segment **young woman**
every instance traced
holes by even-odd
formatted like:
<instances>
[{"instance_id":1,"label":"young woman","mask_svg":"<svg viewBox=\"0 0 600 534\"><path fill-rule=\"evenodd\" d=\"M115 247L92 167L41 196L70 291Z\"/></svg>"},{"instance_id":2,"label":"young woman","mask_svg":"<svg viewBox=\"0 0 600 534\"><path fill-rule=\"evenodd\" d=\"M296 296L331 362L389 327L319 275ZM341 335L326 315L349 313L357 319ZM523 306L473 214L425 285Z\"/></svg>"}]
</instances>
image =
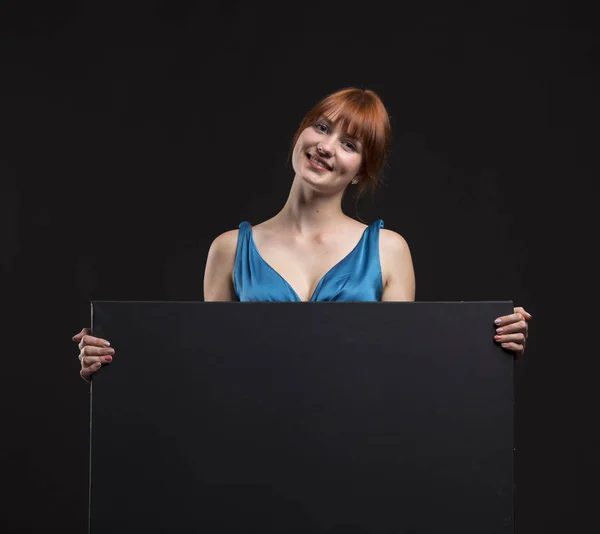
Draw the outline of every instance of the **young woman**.
<instances>
[{"instance_id":1,"label":"young woman","mask_svg":"<svg viewBox=\"0 0 600 534\"><path fill-rule=\"evenodd\" d=\"M361 192L375 189L390 146L391 132L389 117L382 101L373 91L347 88L328 95L305 116L293 140L292 163L295 175L286 204L275 216L255 226L243 221L237 229L228 231L216 237L209 248L204 279L204 300L209 301L289 301L294 302L353 301L413 301L415 297L415 279L411 254L407 243L401 235L383 227L383 221L377 220L367 226L344 214L342 210L342 198L347 188L357 187ZM518 357L523 353L528 332L529 313L519 306L512 314L496 319L497 331L494 339ZM106 362L112 361L114 351L108 341L90 336L86 328L71 338L80 345L81 377L87 380Z\"/></svg>"}]
</instances>

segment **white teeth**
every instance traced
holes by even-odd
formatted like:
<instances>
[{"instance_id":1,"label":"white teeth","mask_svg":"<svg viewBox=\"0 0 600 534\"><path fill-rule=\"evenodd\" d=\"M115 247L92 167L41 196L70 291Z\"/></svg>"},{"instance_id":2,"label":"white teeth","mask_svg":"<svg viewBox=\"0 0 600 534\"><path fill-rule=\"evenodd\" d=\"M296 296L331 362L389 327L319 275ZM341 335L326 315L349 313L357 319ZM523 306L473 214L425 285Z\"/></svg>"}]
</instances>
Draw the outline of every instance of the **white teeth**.
<instances>
[{"instance_id":1,"label":"white teeth","mask_svg":"<svg viewBox=\"0 0 600 534\"><path fill-rule=\"evenodd\" d=\"M326 168L326 166L319 160L314 157L315 156L310 156L310 160L317 164L319 166L323 168Z\"/></svg>"}]
</instances>

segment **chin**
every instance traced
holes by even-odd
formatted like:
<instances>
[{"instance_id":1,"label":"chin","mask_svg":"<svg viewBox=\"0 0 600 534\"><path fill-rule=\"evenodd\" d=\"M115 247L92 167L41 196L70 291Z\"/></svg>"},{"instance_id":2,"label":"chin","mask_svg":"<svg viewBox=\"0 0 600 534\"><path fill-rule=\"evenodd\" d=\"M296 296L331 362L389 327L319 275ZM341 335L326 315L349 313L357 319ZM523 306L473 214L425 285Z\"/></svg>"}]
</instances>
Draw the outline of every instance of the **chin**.
<instances>
[{"instance_id":1,"label":"chin","mask_svg":"<svg viewBox=\"0 0 600 534\"><path fill-rule=\"evenodd\" d=\"M299 175L303 183L308 185L314 189L323 192L329 188L327 187L329 184L326 178L327 177L323 177L303 171Z\"/></svg>"}]
</instances>

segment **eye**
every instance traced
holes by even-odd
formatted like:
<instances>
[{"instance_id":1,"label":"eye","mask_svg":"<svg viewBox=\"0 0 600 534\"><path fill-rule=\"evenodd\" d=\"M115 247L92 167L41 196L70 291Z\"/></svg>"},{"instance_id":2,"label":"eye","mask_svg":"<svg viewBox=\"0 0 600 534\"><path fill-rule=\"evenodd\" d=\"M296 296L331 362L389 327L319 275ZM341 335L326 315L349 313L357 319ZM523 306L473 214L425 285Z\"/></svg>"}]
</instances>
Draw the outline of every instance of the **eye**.
<instances>
[{"instance_id":1,"label":"eye","mask_svg":"<svg viewBox=\"0 0 600 534\"><path fill-rule=\"evenodd\" d=\"M323 132L326 132L328 129L327 125L321 122L320 122L315 125L315 127L316 129Z\"/></svg>"},{"instance_id":2,"label":"eye","mask_svg":"<svg viewBox=\"0 0 600 534\"><path fill-rule=\"evenodd\" d=\"M354 142L349 141L345 141L344 144L346 147L353 151L357 151L357 147Z\"/></svg>"}]
</instances>

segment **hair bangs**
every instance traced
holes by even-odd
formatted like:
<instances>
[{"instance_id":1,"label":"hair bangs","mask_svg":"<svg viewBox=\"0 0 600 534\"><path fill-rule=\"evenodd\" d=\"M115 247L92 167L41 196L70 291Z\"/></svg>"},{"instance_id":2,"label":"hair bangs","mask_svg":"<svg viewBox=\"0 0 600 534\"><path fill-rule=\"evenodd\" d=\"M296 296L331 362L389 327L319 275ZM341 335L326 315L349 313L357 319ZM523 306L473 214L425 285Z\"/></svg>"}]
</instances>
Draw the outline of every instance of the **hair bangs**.
<instances>
[{"instance_id":1,"label":"hair bangs","mask_svg":"<svg viewBox=\"0 0 600 534\"><path fill-rule=\"evenodd\" d=\"M370 147L373 145L377 137L377 121L372 105L364 99L352 98L354 99L331 101L324 104L320 114L333 123L337 125L351 137Z\"/></svg>"}]
</instances>

